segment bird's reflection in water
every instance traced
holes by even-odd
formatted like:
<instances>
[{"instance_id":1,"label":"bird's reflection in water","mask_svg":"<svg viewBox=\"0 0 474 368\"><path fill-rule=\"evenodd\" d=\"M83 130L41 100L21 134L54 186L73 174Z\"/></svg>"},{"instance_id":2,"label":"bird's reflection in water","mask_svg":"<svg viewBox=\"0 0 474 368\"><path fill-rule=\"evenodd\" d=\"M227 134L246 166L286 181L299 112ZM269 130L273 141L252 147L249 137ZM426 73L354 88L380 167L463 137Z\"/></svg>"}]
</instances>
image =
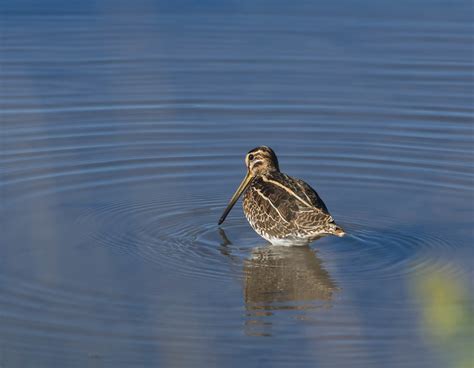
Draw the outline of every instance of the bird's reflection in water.
<instances>
[{"instance_id":1,"label":"bird's reflection in water","mask_svg":"<svg viewBox=\"0 0 474 368\"><path fill-rule=\"evenodd\" d=\"M272 335L272 326L281 316L277 315L277 311L298 312L295 317L301 318L301 312L311 310L330 307L334 295L338 289L336 284L332 279L313 249L308 246L295 246L291 247L266 245L252 249L250 256L243 262L243 290L245 306L247 314L245 329L245 334L264 336ZM232 243L221 228L221 236L223 240L222 248L227 252L226 256L231 256Z\"/></svg>"},{"instance_id":2,"label":"bird's reflection in water","mask_svg":"<svg viewBox=\"0 0 474 368\"><path fill-rule=\"evenodd\" d=\"M254 305L256 309L274 309L285 308L286 302L298 302L318 300L330 301L336 288L335 284L331 279L328 272L323 267L321 261L310 247L306 246L285 247L271 246L264 246L253 250L250 258L244 262L245 287L244 291L245 303L249 309Z\"/></svg>"}]
</instances>

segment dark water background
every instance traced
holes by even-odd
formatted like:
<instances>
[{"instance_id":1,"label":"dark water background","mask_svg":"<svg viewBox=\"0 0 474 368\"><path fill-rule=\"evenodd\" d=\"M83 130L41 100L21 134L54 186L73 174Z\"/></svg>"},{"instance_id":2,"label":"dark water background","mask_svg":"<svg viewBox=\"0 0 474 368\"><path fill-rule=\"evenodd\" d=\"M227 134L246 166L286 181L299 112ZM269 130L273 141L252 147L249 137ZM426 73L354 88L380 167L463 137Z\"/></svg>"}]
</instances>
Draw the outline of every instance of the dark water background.
<instances>
[{"instance_id":1,"label":"dark water background","mask_svg":"<svg viewBox=\"0 0 474 368\"><path fill-rule=\"evenodd\" d=\"M473 98L473 51L472 2L464 1L337 2L204 2L46 1L21 1L0 4L0 121L1 125L0 190L0 367L253 367L468 367L473 360ZM243 157L248 150L263 143L276 149L283 170L312 184L349 235L344 238L324 238L308 248L271 248L250 229L237 205L220 230L215 223L244 173Z\"/></svg>"}]
</instances>

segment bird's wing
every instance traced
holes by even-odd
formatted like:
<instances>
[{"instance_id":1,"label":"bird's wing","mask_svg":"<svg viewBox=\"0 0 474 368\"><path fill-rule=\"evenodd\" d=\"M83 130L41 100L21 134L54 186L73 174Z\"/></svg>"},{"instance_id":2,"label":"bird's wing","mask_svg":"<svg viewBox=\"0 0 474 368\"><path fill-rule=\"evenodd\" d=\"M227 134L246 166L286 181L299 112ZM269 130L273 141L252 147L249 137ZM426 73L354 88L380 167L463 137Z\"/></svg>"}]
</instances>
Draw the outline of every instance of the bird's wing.
<instances>
[{"instance_id":1,"label":"bird's wing","mask_svg":"<svg viewBox=\"0 0 474 368\"><path fill-rule=\"evenodd\" d=\"M325 204L314 189L304 181L299 179L293 178L294 181L297 187L298 187L302 190L301 191L314 207L319 209L323 212L327 214L329 214L329 212Z\"/></svg>"},{"instance_id":2,"label":"bird's wing","mask_svg":"<svg viewBox=\"0 0 474 368\"><path fill-rule=\"evenodd\" d=\"M314 224L331 222L332 219L324 203L315 191L309 185L304 182L281 173L273 173L273 174L261 177L256 180L254 184L255 189L269 201L280 213L288 222L293 222L303 227L310 226L314 226Z\"/></svg>"}]
</instances>

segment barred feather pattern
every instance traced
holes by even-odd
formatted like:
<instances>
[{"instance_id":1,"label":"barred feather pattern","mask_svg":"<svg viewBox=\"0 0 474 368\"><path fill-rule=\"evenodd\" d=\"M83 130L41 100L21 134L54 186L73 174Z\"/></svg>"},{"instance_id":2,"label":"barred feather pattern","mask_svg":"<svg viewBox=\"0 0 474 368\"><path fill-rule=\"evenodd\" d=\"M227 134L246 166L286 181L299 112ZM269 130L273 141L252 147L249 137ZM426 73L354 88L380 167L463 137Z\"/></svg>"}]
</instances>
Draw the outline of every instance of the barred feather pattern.
<instances>
[{"instance_id":1,"label":"barred feather pattern","mask_svg":"<svg viewBox=\"0 0 474 368\"><path fill-rule=\"evenodd\" d=\"M305 244L319 237L330 234L340 236L344 236L344 231L335 223L326 206L315 190L302 180L291 177L283 173L276 171L256 177L245 192L243 202L244 213L252 228L261 236L273 244L285 245L298 244Z\"/></svg>"}]
</instances>

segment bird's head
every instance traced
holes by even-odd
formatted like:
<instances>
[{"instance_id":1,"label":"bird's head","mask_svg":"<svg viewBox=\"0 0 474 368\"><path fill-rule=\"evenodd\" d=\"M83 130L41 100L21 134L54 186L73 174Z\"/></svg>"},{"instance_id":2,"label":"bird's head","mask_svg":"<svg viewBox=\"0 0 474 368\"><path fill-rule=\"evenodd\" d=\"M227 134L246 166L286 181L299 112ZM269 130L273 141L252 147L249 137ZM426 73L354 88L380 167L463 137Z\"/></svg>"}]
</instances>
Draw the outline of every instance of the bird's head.
<instances>
[{"instance_id":1,"label":"bird's head","mask_svg":"<svg viewBox=\"0 0 474 368\"><path fill-rule=\"evenodd\" d=\"M246 175L232 197L218 223L222 224L228 214L233 207L240 196L248 187L256 177L272 172L279 171L279 167L278 160L273 150L266 146L260 146L249 151L246 155L245 162L247 169Z\"/></svg>"},{"instance_id":2,"label":"bird's head","mask_svg":"<svg viewBox=\"0 0 474 368\"><path fill-rule=\"evenodd\" d=\"M278 160L273 150L266 146L261 146L255 148L251 150L246 154L245 161L246 166L249 174L254 177L270 172L275 171L279 171L279 167Z\"/></svg>"}]
</instances>

